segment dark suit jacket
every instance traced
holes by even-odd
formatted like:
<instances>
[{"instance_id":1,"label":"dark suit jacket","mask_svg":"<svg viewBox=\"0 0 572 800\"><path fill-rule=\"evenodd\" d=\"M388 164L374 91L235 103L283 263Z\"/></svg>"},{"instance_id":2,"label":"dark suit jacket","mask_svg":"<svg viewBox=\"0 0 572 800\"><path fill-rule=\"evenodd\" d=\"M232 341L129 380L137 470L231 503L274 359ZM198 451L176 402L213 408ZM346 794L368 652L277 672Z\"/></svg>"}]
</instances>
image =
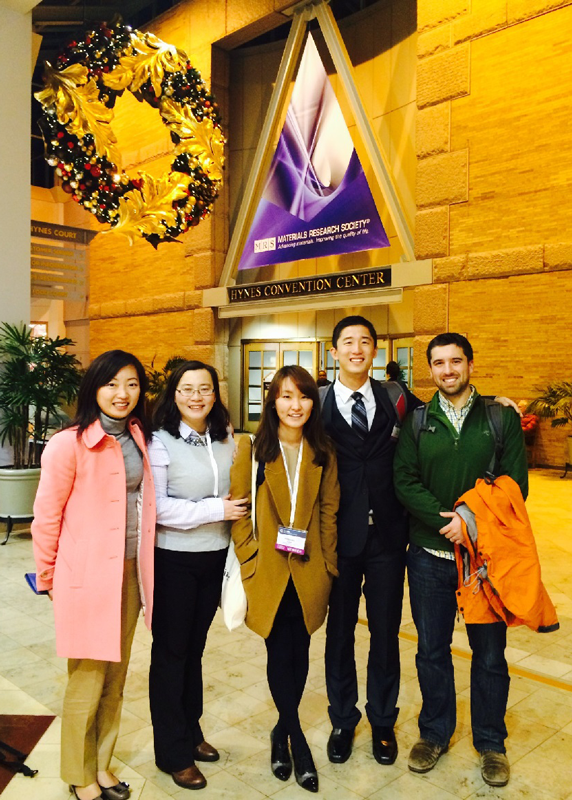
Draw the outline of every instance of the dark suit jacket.
<instances>
[{"instance_id":1,"label":"dark suit jacket","mask_svg":"<svg viewBox=\"0 0 572 800\"><path fill-rule=\"evenodd\" d=\"M376 402L376 413L367 438L363 442L343 418L336 405L333 386L328 387L322 406L322 418L326 431L335 443L338 463L338 474L341 494L338 515L338 552L340 556L350 557L360 555L367 542L369 510L373 511L376 534L382 538L384 548L389 552L404 548L407 543L407 520L404 510L397 500L393 486L393 460L397 439L395 429L399 422L395 409L383 384L371 378L372 389ZM408 413L420 402L409 390L405 390Z\"/></svg>"}]
</instances>

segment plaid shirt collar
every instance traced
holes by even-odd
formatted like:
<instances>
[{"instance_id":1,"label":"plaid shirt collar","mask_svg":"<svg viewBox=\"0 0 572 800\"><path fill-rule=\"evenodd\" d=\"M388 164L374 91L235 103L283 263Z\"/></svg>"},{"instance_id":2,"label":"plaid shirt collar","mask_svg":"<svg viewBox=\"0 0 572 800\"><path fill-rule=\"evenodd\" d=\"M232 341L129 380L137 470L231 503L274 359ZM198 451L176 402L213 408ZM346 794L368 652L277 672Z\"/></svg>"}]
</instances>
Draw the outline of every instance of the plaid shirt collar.
<instances>
[{"instance_id":1,"label":"plaid shirt collar","mask_svg":"<svg viewBox=\"0 0 572 800\"><path fill-rule=\"evenodd\" d=\"M467 401L461 409L457 410L453 404L440 392L438 394L440 407L449 421L453 426L457 433L460 433L464 422L474 402L476 395L476 391L475 387L471 385L471 392Z\"/></svg>"},{"instance_id":2,"label":"plaid shirt collar","mask_svg":"<svg viewBox=\"0 0 572 800\"><path fill-rule=\"evenodd\" d=\"M200 434L181 420L180 422L179 431L180 435L186 442L195 446L207 446L206 435L202 435Z\"/></svg>"}]
</instances>

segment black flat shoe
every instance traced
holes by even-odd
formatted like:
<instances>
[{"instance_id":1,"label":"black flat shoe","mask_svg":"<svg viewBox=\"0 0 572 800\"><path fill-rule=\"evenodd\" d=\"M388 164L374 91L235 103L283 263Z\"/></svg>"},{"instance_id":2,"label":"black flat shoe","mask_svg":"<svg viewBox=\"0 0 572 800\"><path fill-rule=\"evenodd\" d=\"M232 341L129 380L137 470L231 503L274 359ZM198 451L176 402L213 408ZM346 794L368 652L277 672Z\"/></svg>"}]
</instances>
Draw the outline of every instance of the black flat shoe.
<instances>
[{"instance_id":1,"label":"black flat shoe","mask_svg":"<svg viewBox=\"0 0 572 800\"><path fill-rule=\"evenodd\" d=\"M118 782L117 784L111 787L101 787L101 796L106 800L128 800L131 794L129 785L125 782Z\"/></svg>"},{"instance_id":2,"label":"black flat shoe","mask_svg":"<svg viewBox=\"0 0 572 800\"><path fill-rule=\"evenodd\" d=\"M394 763L397 757L398 752L398 748L394 732L392 728L378 727L372 727L372 749L373 755L377 762L382 765L390 765Z\"/></svg>"},{"instance_id":3,"label":"black flat shoe","mask_svg":"<svg viewBox=\"0 0 572 800\"><path fill-rule=\"evenodd\" d=\"M271 749L271 768L275 777L282 781L286 781L290 778L292 771L292 763L288 746L288 740L277 738L274 730L270 733Z\"/></svg>"},{"instance_id":4,"label":"black flat shoe","mask_svg":"<svg viewBox=\"0 0 572 800\"><path fill-rule=\"evenodd\" d=\"M313 793L317 793L319 788L318 783L318 775L311 755L309 752L298 758L293 753L295 778L298 784L304 789Z\"/></svg>"}]
</instances>

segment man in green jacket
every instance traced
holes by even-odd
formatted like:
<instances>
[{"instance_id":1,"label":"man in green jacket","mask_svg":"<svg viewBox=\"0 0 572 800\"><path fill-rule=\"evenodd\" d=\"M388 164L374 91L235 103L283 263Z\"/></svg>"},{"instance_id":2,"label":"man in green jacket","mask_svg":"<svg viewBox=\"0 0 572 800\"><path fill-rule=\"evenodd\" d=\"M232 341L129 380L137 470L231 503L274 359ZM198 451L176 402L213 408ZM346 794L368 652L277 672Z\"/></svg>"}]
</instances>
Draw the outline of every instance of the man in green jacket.
<instances>
[{"instance_id":1,"label":"man in green jacket","mask_svg":"<svg viewBox=\"0 0 572 800\"><path fill-rule=\"evenodd\" d=\"M462 542L461 518L453 509L456 500L487 472L495 451L495 443L484 401L469 382L473 367L473 350L466 337L455 333L443 333L429 343L427 354L431 376L438 389L428 406L425 424L417 432L412 413L407 418L400 435L394 463L394 479L397 498L410 513L410 541L407 564L412 615L418 632L417 670L423 701L419 719L420 738L411 750L408 765L412 772L425 773L432 769L447 748L456 725L456 699L451 647L456 611L457 570L453 546ZM471 673L471 713L473 744L480 754L482 777L488 785L501 786L508 782L510 773L504 742L507 734L504 720L508 696L509 678L505 656L506 626L504 622L486 624L467 624L466 629L473 654ZM498 473L509 475L518 483L525 498L528 490L527 460L519 418L513 409L502 407L502 445Z\"/></svg>"}]
</instances>

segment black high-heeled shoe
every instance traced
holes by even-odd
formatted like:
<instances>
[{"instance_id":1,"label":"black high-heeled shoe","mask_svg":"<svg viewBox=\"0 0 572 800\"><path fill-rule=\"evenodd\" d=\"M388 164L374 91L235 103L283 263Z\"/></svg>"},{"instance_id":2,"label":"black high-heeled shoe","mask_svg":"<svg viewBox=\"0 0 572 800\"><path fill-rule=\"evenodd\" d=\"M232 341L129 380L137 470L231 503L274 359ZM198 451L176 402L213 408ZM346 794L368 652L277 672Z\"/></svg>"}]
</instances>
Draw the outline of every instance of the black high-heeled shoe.
<instances>
[{"instance_id":1,"label":"black high-heeled shoe","mask_svg":"<svg viewBox=\"0 0 572 800\"><path fill-rule=\"evenodd\" d=\"M295 778L298 784L304 789L317 794L319 788L318 781L318 776L314 762L311 753L308 751L297 757L296 753L293 751L293 755Z\"/></svg>"},{"instance_id":2,"label":"black high-heeled shoe","mask_svg":"<svg viewBox=\"0 0 572 800\"><path fill-rule=\"evenodd\" d=\"M283 739L276 736L276 729L273 729L270 734L271 748L271 768L275 777L282 781L287 781L290 777L292 773L292 763L287 738Z\"/></svg>"}]
</instances>

